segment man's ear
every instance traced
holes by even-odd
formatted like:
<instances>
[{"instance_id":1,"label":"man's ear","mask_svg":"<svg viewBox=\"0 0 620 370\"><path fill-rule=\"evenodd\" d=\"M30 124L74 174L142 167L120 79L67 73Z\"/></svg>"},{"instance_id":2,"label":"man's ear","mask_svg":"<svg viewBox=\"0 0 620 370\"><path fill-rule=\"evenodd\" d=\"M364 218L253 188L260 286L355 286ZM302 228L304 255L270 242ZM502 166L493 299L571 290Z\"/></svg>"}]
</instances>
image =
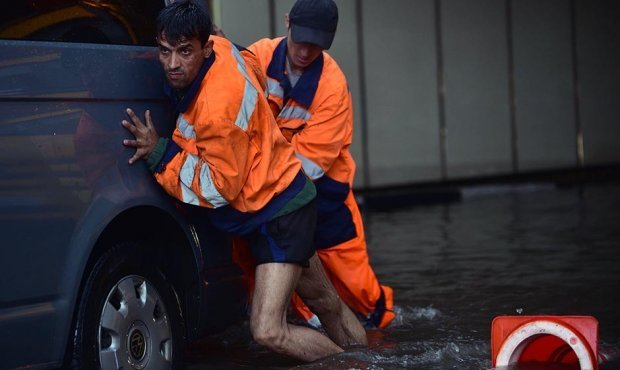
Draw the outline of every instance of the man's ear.
<instances>
[{"instance_id":1,"label":"man's ear","mask_svg":"<svg viewBox=\"0 0 620 370\"><path fill-rule=\"evenodd\" d=\"M288 30L290 26L290 22L289 15L288 13L285 13L285 26L287 30Z\"/></svg>"},{"instance_id":2,"label":"man's ear","mask_svg":"<svg viewBox=\"0 0 620 370\"><path fill-rule=\"evenodd\" d=\"M214 44L213 40L209 39L205 44L203 48L204 58L206 59L210 57L213 51L213 44Z\"/></svg>"}]
</instances>

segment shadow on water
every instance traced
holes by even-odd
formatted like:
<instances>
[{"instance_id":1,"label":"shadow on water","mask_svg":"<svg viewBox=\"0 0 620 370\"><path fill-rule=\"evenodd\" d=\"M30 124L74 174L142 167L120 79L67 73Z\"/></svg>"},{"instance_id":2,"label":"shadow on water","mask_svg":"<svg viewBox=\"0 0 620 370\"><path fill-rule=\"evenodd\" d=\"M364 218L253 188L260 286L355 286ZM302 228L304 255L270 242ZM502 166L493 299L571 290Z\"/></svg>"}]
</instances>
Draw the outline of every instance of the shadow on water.
<instances>
[{"instance_id":1,"label":"shadow on water","mask_svg":"<svg viewBox=\"0 0 620 370\"><path fill-rule=\"evenodd\" d=\"M620 284L620 184L600 184L579 188L558 189L553 186L510 188L464 189L461 202L418 206L389 211L366 211L364 215L371 262L380 281L395 288L398 318L388 329L368 331L370 348L353 350L310 364L301 364L266 351L251 341L247 323L195 347L190 353L190 369L236 368L365 369L491 369L490 347L491 323L494 317L501 315L592 315L599 321L599 346L610 355L611 361L601 364L600 370L620 369L620 302L617 298ZM529 364L502 370L567 369L566 366Z\"/></svg>"}]
</instances>

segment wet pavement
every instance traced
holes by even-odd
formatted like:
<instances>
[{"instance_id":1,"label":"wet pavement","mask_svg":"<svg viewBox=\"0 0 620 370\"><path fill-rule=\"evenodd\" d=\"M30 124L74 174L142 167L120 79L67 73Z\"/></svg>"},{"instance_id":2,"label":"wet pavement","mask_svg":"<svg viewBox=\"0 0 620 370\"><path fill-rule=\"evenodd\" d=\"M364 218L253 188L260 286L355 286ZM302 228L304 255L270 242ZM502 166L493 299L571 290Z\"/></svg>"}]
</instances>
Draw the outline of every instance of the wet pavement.
<instances>
[{"instance_id":1,"label":"wet pavement","mask_svg":"<svg viewBox=\"0 0 620 370\"><path fill-rule=\"evenodd\" d=\"M389 210L365 210L364 215L371 261L380 282L394 287L399 316L388 329L368 331L370 348L354 350L310 364L301 364L270 352L251 341L247 323L195 345L189 353L188 369L236 369L251 368L274 369L294 368L307 369L491 369L491 324L494 317L501 315L591 315L599 321L600 348L611 356L611 361L601 364L600 370L620 369L620 218L620 183L603 183L559 188L552 184L477 186L460 189L460 201L403 207ZM533 369L564 369L556 365Z\"/></svg>"}]
</instances>

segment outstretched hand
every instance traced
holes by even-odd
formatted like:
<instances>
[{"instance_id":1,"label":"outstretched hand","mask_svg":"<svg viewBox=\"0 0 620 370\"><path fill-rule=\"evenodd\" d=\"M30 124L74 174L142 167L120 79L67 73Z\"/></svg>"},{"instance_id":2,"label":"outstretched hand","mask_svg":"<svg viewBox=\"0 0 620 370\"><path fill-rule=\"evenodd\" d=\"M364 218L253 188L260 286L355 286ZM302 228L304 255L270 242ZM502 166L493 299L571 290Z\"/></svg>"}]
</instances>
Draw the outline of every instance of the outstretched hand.
<instances>
[{"instance_id":1,"label":"outstretched hand","mask_svg":"<svg viewBox=\"0 0 620 370\"><path fill-rule=\"evenodd\" d=\"M159 139L158 133L153 125L150 111L148 109L145 113L145 123L143 123L137 115L129 108L127 108L127 112L133 123L126 120L122 120L122 125L135 136L135 140L127 139L123 140L123 145L136 148L136 152L129 160L129 164L133 164L140 159L147 159L148 157L154 149Z\"/></svg>"}]
</instances>

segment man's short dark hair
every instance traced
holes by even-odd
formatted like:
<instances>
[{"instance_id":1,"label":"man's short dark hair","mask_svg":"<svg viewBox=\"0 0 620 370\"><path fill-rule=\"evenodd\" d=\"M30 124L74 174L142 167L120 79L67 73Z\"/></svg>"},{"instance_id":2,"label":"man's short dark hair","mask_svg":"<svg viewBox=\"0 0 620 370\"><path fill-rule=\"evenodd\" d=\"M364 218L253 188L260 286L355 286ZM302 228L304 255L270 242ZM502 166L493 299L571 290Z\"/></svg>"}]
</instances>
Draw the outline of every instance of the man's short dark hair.
<instances>
[{"instance_id":1,"label":"man's short dark hair","mask_svg":"<svg viewBox=\"0 0 620 370\"><path fill-rule=\"evenodd\" d=\"M164 8L159 14L157 21L157 31L158 37L164 35L167 42L173 46L183 39L188 39L198 38L203 46L207 42L212 31L212 24L209 10L206 4L206 0L177 0Z\"/></svg>"}]
</instances>

